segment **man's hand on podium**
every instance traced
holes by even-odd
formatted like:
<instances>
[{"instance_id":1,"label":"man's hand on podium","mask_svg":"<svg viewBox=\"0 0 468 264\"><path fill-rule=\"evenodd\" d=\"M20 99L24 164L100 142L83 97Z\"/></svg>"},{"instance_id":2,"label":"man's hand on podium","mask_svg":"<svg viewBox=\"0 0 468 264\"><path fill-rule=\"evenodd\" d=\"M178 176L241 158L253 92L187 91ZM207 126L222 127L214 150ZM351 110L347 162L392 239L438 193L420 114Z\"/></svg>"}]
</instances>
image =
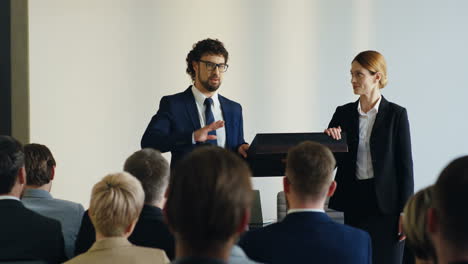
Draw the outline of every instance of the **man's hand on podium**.
<instances>
[{"instance_id":1,"label":"man's hand on podium","mask_svg":"<svg viewBox=\"0 0 468 264\"><path fill-rule=\"evenodd\" d=\"M247 158L247 150L249 149L250 145L246 143L241 145L238 148L238 152L243 158Z\"/></svg>"}]
</instances>

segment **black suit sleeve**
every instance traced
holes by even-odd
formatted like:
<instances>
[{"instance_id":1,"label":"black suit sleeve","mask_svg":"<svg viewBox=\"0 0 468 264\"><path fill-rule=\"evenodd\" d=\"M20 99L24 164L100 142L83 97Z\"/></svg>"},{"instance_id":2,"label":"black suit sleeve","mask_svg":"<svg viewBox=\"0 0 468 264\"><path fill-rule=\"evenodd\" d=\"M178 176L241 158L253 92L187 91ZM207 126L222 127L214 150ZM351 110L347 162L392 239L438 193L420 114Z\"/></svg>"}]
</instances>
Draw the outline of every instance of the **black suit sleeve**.
<instances>
[{"instance_id":1,"label":"black suit sleeve","mask_svg":"<svg viewBox=\"0 0 468 264\"><path fill-rule=\"evenodd\" d=\"M332 128L336 127L341 126L341 124L339 116L340 109L341 108L337 107L334 114L333 115L333 116L328 126L328 128Z\"/></svg>"},{"instance_id":2,"label":"black suit sleeve","mask_svg":"<svg viewBox=\"0 0 468 264\"><path fill-rule=\"evenodd\" d=\"M399 196L399 207L401 213L405 204L409 197L413 194L414 190L413 168L412 151L411 147L410 128L406 109L403 108L400 114L398 122L398 129L396 132L397 137L396 140L396 159L398 179L398 186L400 187Z\"/></svg>"},{"instance_id":3,"label":"black suit sleeve","mask_svg":"<svg viewBox=\"0 0 468 264\"><path fill-rule=\"evenodd\" d=\"M88 209L83 215L83 216L80 228L75 244L75 256L76 256L85 252L92 246L95 241L95 231L94 226L93 226L88 214Z\"/></svg>"},{"instance_id":4,"label":"black suit sleeve","mask_svg":"<svg viewBox=\"0 0 468 264\"><path fill-rule=\"evenodd\" d=\"M337 107L329 123L328 128L335 128L339 126L341 127L343 133L344 129L342 126L341 116L341 112L342 112L340 107ZM337 152L333 152L336 162L336 167L340 166L342 164L343 154L344 153Z\"/></svg>"},{"instance_id":5,"label":"black suit sleeve","mask_svg":"<svg viewBox=\"0 0 468 264\"><path fill-rule=\"evenodd\" d=\"M239 135L237 139L237 143L234 150L232 150L236 153L240 145L247 144L244 139L243 124L243 117L242 112L242 108L240 105L240 112L239 119L238 130L239 128L238 135Z\"/></svg>"},{"instance_id":6,"label":"black suit sleeve","mask_svg":"<svg viewBox=\"0 0 468 264\"><path fill-rule=\"evenodd\" d=\"M57 242L56 246L53 248L57 249L56 253L57 254L46 261L49 263L61 263L66 262L67 258L65 254L65 244L61 226L61 223L57 221L54 226L55 227L55 231L56 237L55 241Z\"/></svg>"},{"instance_id":7,"label":"black suit sleeve","mask_svg":"<svg viewBox=\"0 0 468 264\"><path fill-rule=\"evenodd\" d=\"M63 235L63 234L64 233L60 232L60 238L58 239L62 242L58 243L62 245L60 250L59 251L61 256L59 257L59 261L58 263L66 262L65 261L69 259L66 257L65 250L65 241ZM60 231L63 230L60 227Z\"/></svg>"}]
</instances>

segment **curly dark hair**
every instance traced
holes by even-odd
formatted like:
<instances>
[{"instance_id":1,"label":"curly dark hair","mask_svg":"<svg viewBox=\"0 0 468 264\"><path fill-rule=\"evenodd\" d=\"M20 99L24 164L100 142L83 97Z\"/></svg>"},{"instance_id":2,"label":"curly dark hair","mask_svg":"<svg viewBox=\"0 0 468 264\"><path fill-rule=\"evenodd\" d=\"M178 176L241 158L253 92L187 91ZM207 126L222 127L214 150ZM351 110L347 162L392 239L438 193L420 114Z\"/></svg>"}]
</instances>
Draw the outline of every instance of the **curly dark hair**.
<instances>
[{"instance_id":1,"label":"curly dark hair","mask_svg":"<svg viewBox=\"0 0 468 264\"><path fill-rule=\"evenodd\" d=\"M225 63L229 62L228 61L228 55L229 55L222 42L217 39L212 39L208 38L197 42L194 44L192 50L188 54L186 59L187 65L186 72L190 75L192 80L195 80L195 72L193 68L192 62L199 61L202 56L207 54L214 55L222 55L225 59Z\"/></svg>"}]
</instances>

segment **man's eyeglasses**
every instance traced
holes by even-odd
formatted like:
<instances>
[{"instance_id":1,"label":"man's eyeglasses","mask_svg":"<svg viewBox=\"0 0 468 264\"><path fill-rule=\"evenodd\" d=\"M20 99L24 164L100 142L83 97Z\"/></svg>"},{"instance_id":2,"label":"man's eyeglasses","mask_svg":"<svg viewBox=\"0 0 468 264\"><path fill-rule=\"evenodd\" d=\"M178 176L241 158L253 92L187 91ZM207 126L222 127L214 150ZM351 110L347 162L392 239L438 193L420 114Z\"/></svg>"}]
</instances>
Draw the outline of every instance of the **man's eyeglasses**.
<instances>
[{"instance_id":1,"label":"man's eyeglasses","mask_svg":"<svg viewBox=\"0 0 468 264\"><path fill-rule=\"evenodd\" d=\"M226 72L228 68L228 64L220 63L222 64L217 64L212 62L201 60L199 60L199 61L204 63L208 71L214 71L216 68L217 67L220 73L221 72Z\"/></svg>"}]
</instances>

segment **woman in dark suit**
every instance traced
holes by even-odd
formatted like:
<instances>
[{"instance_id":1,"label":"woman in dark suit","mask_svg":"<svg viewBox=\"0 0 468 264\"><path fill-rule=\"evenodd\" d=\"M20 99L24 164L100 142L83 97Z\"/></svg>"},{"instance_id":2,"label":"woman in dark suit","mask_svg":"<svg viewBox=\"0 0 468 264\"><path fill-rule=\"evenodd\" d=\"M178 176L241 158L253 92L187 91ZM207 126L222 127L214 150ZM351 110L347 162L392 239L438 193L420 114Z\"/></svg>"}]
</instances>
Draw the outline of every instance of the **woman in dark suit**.
<instances>
[{"instance_id":1,"label":"woman in dark suit","mask_svg":"<svg viewBox=\"0 0 468 264\"><path fill-rule=\"evenodd\" d=\"M405 236L401 233L400 215L407 200L412 194L414 188L410 133L408 118L406 109L394 103L387 101L381 94L381 89L387 85L387 74L385 58L377 51L365 51L358 54L353 60L351 66L351 81L354 93L359 96L359 100L337 107L328 127L324 132L335 139L341 139L341 132L346 132L349 152L336 154L337 164L336 180L338 184L335 194L330 200L328 207L344 212L345 224L366 230L371 235L373 250L373 263L380 264L401 264Z\"/></svg>"}]
</instances>

